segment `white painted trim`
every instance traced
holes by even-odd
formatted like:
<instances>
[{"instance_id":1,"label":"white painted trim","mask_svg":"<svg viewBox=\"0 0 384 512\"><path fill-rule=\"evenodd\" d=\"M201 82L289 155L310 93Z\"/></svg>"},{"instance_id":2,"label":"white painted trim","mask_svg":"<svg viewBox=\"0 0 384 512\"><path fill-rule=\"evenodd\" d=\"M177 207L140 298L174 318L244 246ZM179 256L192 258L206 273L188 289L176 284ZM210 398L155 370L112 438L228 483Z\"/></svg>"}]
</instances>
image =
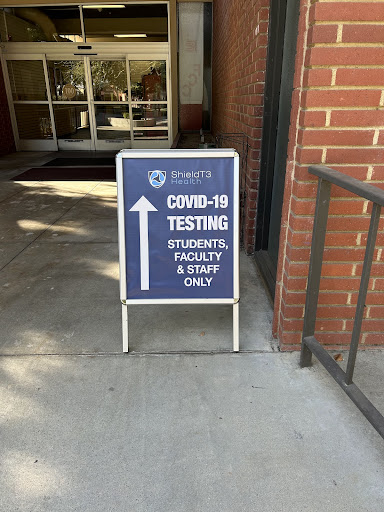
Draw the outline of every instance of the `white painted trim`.
<instances>
[{"instance_id":1,"label":"white painted trim","mask_svg":"<svg viewBox=\"0 0 384 512\"><path fill-rule=\"evenodd\" d=\"M168 126L151 126L135 127L134 125L133 129L134 133L136 131L168 131Z\"/></svg>"},{"instance_id":2,"label":"white painted trim","mask_svg":"<svg viewBox=\"0 0 384 512\"><path fill-rule=\"evenodd\" d=\"M83 8L82 5L79 5L79 13L80 21L82 36L84 43L86 43L85 25L84 22Z\"/></svg>"},{"instance_id":3,"label":"white painted trim","mask_svg":"<svg viewBox=\"0 0 384 512\"><path fill-rule=\"evenodd\" d=\"M169 42L147 42L129 43L113 42L77 43L39 42L35 43L29 42L4 42L2 45L2 50L7 57L15 54L24 55L29 55L46 54L48 59L64 57L67 59L75 57L80 57L86 55L96 58L101 58L106 55L114 56L118 55L123 57L127 54L136 55L150 55L151 60L155 59L159 55L168 55L169 47ZM85 46L85 45L93 47L89 50L79 50L77 46ZM21 56L20 60L24 60Z\"/></svg>"},{"instance_id":4,"label":"white painted trim","mask_svg":"<svg viewBox=\"0 0 384 512\"><path fill-rule=\"evenodd\" d=\"M189 157L194 158L234 158L237 154L235 150L222 148L218 149L214 148L212 149L199 150L183 149L165 149L161 151L160 158L185 158ZM126 152L124 150L119 153L124 158L159 158L159 150L153 149L148 149L144 151L140 149L133 149Z\"/></svg>"},{"instance_id":5,"label":"white painted trim","mask_svg":"<svg viewBox=\"0 0 384 512\"><path fill-rule=\"evenodd\" d=\"M57 145L56 123L55 122L53 107L52 103L51 90L50 86L48 70L47 61L44 55L43 64L44 74L46 86L47 96L51 121L51 125L53 137L53 139Z\"/></svg>"},{"instance_id":6,"label":"white painted trim","mask_svg":"<svg viewBox=\"0 0 384 512\"><path fill-rule=\"evenodd\" d=\"M2 67L5 86L9 109L11 120L12 129L16 148L18 152L20 149L19 138L18 133L17 122L14 108L11 85L10 84L8 71L7 64L4 54L1 54L1 61Z\"/></svg>"},{"instance_id":7,"label":"white painted trim","mask_svg":"<svg viewBox=\"0 0 384 512\"><path fill-rule=\"evenodd\" d=\"M93 84L91 71L90 58L86 56L84 58L84 64L85 78L87 86L87 92L89 115L89 123L91 139L91 150L96 150L97 146L97 133L96 124L95 111L93 103Z\"/></svg>"},{"instance_id":8,"label":"white painted trim","mask_svg":"<svg viewBox=\"0 0 384 512\"><path fill-rule=\"evenodd\" d=\"M130 145L132 149L133 137L133 114L132 107L133 109L132 101L131 80L130 66L129 62L129 58L128 53L125 57L126 63L127 76L128 96L129 106L130 128Z\"/></svg>"},{"instance_id":9,"label":"white painted trim","mask_svg":"<svg viewBox=\"0 0 384 512\"><path fill-rule=\"evenodd\" d=\"M123 170L123 161L122 154L121 152L116 155L116 170L117 192L118 228L119 259L120 265L119 269L120 277L120 300L126 300L127 293L126 278L126 251L125 228L124 203L124 193Z\"/></svg>"},{"instance_id":10,"label":"white painted trim","mask_svg":"<svg viewBox=\"0 0 384 512\"><path fill-rule=\"evenodd\" d=\"M146 105L166 105L168 101L164 100L162 101L138 101L132 102L132 106L137 107L135 106Z\"/></svg>"},{"instance_id":11,"label":"white painted trim","mask_svg":"<svg viewBox=\"0 0 384 512\"><path fill-rule=\"evenodd\" d=\"M239 272L239 268L240 264L239 260L240 242L239 243L240 238L239 227L240 229L239 214L240 207L239 186L239 155L236 153L234 157L234 202L233 209L234 207L233 216L234 230L233 249L234 252L233 257L233 270L234 286L233 290L235 299L239 299L240 297L239 280L240 282Z\"/></svg>"}]
</instances>

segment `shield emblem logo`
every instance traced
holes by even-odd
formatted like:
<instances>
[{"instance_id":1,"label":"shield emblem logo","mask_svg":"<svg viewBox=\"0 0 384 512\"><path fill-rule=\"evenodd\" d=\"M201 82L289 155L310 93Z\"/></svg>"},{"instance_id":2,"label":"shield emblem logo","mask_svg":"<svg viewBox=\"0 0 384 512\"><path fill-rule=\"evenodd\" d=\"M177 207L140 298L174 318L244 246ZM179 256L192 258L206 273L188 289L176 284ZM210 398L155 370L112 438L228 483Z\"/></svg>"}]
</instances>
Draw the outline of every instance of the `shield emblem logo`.
<instances>
[{"instance_id":1,"label":"shield emblem logo","mask_svg":"<svg viewBox=\"0 0 384 512\"><path fill-rule=\"evenodd\" d=\"M156 170L152 170L154 171L148 171L148 179L150 184L155 188L159 188L165 183L166 177L166 171Z\"/></svg>"}]
</instances>

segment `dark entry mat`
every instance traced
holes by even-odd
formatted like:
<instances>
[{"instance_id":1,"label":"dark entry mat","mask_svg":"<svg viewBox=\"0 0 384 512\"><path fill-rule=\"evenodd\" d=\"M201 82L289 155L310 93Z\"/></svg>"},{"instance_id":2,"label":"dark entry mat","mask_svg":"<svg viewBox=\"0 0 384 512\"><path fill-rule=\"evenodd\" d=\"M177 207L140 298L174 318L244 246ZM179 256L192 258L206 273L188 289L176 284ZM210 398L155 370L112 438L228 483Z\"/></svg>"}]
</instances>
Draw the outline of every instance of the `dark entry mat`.
<instances>
[{"instance_id":1,"label":"dark entry mat","mask_svg":"<svg viewBox=\"0 0 384 512\"><path fill-rule=\"evenodd\" d=\"M66 158L56 158L42 165L45 167L77 166L75 167L83 166L115 166L115 159L112 157L100 157L95 158L79 157L71 157Z\"/></svg>"},{"instance_id":2,"label":"dark entry mat","mask_svg":"<svg viewBox=\"0 0 384 512\"><path fill-rule=\"evenodd\" d=\"M115 166L103 167L39 167L31 168L12 178L13 181L29 181L33 180L40 181L63 181L72 180L76 181L99 180L103 180L116 181L116 173Z\"/></svg>"}]
</instances>

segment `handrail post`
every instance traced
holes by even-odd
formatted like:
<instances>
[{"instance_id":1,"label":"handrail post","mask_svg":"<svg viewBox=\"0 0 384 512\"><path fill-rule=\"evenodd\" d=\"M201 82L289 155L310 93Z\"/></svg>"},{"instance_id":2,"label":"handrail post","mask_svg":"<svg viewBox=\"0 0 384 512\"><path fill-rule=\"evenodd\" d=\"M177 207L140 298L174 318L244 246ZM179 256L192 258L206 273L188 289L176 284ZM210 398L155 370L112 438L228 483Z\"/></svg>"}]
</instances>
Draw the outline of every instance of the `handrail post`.
<instances>
[{"instance_id":1,"label":"handrail post","mask_svg":"<svg viewBox=\"0 0 384 512\"><path fill-rule=\"evenodd\" d=\"M318 360L355 404L384 440L384 417L356 385L353 381L353 377L367 294L381 210L384 205L384 190L322 165L309 166L309 173L319 177L313 233L307 289L300 363L301 367L310 366L312 355L315 355ZM346 371L341 368L331 355L314 336L322 265L330 197L331 183L373 203L371 218L366 247L355 316Z\"/></svg>"},{"instance_id":2,"label":"handrail post","mask_svg":"<svg viewBox=\"0 0 384 512\"><path fill-rule=\"evenodd\" d=\"M377 203L373 203L373 207L367 241L362 273L354 322L347 366L345 382L348 386L352 383L355 364L364 312L366 297L368 289L370 274L375 246L378 227L381 211L381 207Z\"/></svg>"},{"instance_id":3,"label":"handrail post","mask_svg":"<svg viewBox=\"0 0 384 512\"><path fill-rule=\"evenodd\" d=\"M322 264L330 199L331 183L319 177L317 194L315 216L314 220L310 259L307 288L305 310L300 360L300 367L306 367L311 365L312 353L306 345L304 341L306 337L313 336L315 331L316 316L320 283Z\"/></svg>"}]
</instances>

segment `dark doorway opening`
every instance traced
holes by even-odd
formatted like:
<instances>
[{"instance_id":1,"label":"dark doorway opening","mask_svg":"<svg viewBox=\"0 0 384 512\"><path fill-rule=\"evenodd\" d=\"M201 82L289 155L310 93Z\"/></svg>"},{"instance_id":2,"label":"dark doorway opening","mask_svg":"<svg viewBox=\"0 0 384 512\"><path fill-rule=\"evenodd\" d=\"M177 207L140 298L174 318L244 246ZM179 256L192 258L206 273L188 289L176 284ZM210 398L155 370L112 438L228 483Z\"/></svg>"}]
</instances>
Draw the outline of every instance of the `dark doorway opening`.
<instances>
[{"instance_id":1,"label":"dark doorway opening","mask_svg":"<svg viewBox=\"0 0 384 512\"><path fill-rule=\"evenodd\" d=\"M268 52L264 102L264 110L261 155L255 250L256 261L272 297L274 297L279 247L279 240L284 188L291 106L298 26L299 10L299 0L271 0L270 9Z\"/></svg>"}]
</instances>

